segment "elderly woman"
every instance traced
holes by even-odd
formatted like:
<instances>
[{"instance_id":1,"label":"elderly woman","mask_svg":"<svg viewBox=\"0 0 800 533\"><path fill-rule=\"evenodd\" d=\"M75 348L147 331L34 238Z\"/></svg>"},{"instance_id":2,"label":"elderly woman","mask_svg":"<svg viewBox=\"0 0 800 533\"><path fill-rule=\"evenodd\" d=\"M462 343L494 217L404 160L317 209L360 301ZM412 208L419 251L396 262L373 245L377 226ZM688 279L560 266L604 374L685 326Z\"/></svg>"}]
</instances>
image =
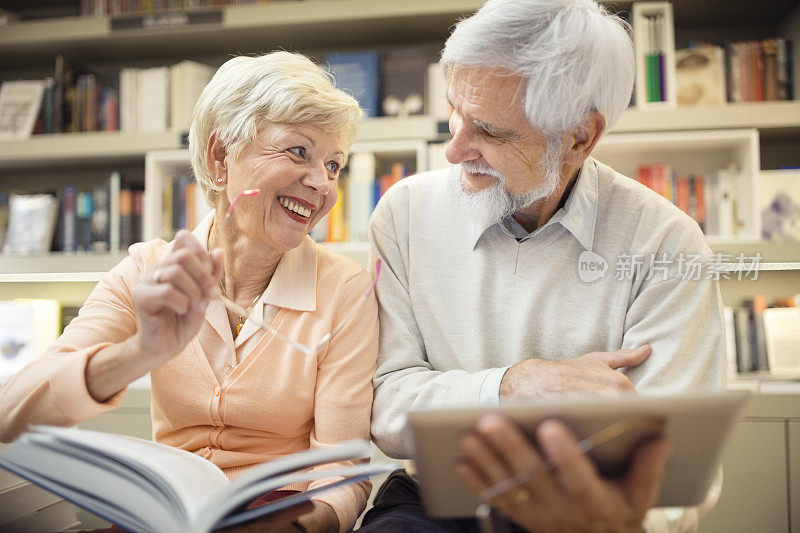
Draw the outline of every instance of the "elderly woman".
<instances>
[{"instance_id":1,"label":"elderly woman","mask_svg":"<svg viewBox=\"0 0 800 533\"><path fill-rule=\"evenodd\" d=\"M331 210L337 199L337 181L361 114L357 101L334 87L328 74L302 55L278 52L257 57L237 57L225 63L206 87L196 107L190 134L191 161L195 176L213 210L192 233L181 231L169 244L160 239L131 246L130 255L105 275L59 340L42 357L9 380L0 391L0 441L12 440L31 423L72 425L117 407L127 385L149 372L152 384L152 413L155 440L202 455L234 477L254 465L293 452L355 438L368 438L378 330L375 299L362 299L372 280L361 266L314 243L306 234ZM296 529L310 531L350 530L367 502L368 483L332 489L313 499L313 510L293 523ZM270 324L281 335L304 346L315 346L329 334L333 337L311 356L256 324ZM259 195L241 198L226 221L225 215L240 192L259 188ZM217 297L219 292L239 305L234 313ZM324 478L311 486L327 485L337 478ZM284 488L305 491L308 483ZM355 307L340 329L337 325Z\"/></svg>"}]
</instances>

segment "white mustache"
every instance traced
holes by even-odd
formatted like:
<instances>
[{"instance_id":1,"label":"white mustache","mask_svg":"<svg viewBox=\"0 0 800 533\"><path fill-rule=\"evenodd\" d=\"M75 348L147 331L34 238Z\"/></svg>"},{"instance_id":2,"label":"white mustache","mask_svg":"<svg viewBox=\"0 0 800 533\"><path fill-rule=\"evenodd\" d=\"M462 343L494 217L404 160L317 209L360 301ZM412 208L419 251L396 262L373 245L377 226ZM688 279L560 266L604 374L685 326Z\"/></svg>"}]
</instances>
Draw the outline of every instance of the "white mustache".
<instances>
[{"instance_id":1,"label":"white mustache","mask_svg":"<svg viewBox=\"0 0 800 533\"><path fill-rule=\"evenodd\" d=\"M495 169L487 165L477 163L469 161L465 161L460 164L462 169L470 173L487 175L496 179L503 183L504 183L504 176Z\"/></svg>"}]
</instances>

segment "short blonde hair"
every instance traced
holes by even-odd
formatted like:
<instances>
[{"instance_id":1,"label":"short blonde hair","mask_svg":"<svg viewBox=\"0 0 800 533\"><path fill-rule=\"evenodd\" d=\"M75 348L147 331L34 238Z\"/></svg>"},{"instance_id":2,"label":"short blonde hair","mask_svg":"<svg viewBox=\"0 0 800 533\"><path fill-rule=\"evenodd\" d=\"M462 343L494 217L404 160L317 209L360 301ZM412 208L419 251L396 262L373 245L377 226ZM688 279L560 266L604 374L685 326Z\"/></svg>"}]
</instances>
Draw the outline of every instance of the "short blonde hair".
<instances>
[{"instance_id":1,"label":"short blonde hair","mask_svg":"<svg viewBox=\"0 0 800 533\"><path fill-rule=\"evenodd\" d=\"M202 187L206 201L213 207L218 193L224 188L214 183L206 166L206 150L213 133L224 144L229 154L235 159L254 141L265 124L313 124L327 132L340 134L347 149L353 141L362 112L356 100L351 96L336 88L331 73L300 54L279 51L255 57L240 56L229 60L220 67L203 91L194 109L189 135L189 146L192 167L198 184Z\"/></svg>"}]
</instances>

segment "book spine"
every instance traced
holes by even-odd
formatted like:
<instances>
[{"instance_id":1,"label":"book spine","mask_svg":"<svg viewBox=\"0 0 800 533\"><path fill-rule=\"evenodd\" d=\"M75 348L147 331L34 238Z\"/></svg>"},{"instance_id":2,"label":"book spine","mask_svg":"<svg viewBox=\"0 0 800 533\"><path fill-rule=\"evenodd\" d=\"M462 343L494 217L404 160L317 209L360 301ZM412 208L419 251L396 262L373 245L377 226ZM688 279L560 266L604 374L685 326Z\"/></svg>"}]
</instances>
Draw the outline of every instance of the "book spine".
<instances>
[{"instance_id":1,"label":"book spine","mask_svg":"<svg viewBox=\"0 0 800 533\"><path fill-rule=\"evenodd\" d=\"M65 252L77 252L76 208L77 190L75 186L67 186L62 189L61 202L61 222L60 226L61 232L61 250Z\"/></svg>"},{"instance_id":2,"label":"book spine","mask_svg":"<svg viewBox=\"0 0 800 533\"><path fill-rule=\"evenodd\" d=\"M119 198L120 228L120 250L126 250L135 242L133 223L133 190L126 188L120 190Z\"/></svg>"},{"instance_id":3,"label":"book spine","mask_svg":"<svg viewBox=\"0 0 800 533\"><path fill-rule=\"evenodd\" d=\"M764 96L766 101L778 101L777 45L777 39L767 39L762 42L762 47L764 55Z\"/></svg>"},{"instance_id":4,"label":"book spine","mask_svg":"<svg viewBox=\"0 0 800 533\"><path fill-rule=\"evenodd\" d=\"M110 216L109 193L109 184L107 183L93 188L93 210L91 220L91 250L94 252L108 252L110 249Z\"/></svg>"},{"instance_id":5,"label":"book spine","mask_svg":"<svg viewBox=\"0 0 800 533\"><path fill-rule=\"evenodd\" d=\"M143 238L143 233L142 229L143 223L143 214L144 192L142 189L137 189L133 191L132 200L132 230L133 242L140 242Z\"/></svg>"},{"instance_id":6,"label":"book spine","mask_svg":"<svg viewBox=\"0 0 800 533\"><path fill-rule=\"evenodd\" d=\"M93 210L93 198L91 192L80 192L77 196L76 208L77 216L78 242L77 246L79 251L89 251L91 247L92 236L91 231L91 221Z\"/></svg>"},{"instance_id":7,"label":"book spine","mask_svg":"<svg viewBox=\"0 0 800 533\"><path fill-rule=\"evenodd\" d=\"M755 370L760 371L768 371L769 369L764 323L764 311L767 307L766 297L763 295L755 295L752 301L752 307L754 331L755 349Z\"/></svg>"},{"instance_id":8,"label":"book spine","mask_svg":"<svg viewBox=\"0 0 800 533\"><path fill-rule=\"evenodd\" d=\"M753 363L750 343L751 329L749 313L746 308L734 308L734 327L736 344L737 360L737 370L744 373L753 371Z\"/></svg>"},{"instance_id":9,"label":"book spine","mask_svg":"<svg viewBox=\"0 0 800 533\"><path fill-rule=\"evenodd\" d=\"M703 177L697 175L692 177L691 182L692 197L694 202L695 213L693 217L701 227L701 230L706 231L706 220L705 197L705 181Z\"/></svg>"},{"instance_id":10,"label":"book spine","mask_svg":"<svg viewBox=\"0 0 800 533\"><path fill-rule=\"evenodd\" d=\"M752 44L753 61L754 91L754 101L765 101L765 74L764 65L763 50L760 42L754 41Z\"/></svg>"}]
</instances>

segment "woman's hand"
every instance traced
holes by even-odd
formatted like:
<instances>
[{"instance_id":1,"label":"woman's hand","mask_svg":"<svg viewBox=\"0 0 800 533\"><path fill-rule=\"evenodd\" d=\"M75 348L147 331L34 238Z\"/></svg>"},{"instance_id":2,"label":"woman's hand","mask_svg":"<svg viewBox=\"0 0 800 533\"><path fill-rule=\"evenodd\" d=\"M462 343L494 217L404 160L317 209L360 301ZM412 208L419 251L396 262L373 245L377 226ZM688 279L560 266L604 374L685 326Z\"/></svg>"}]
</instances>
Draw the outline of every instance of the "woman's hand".
<instances>
[{"instance_id":1,"label":"woman's hand","mask_svg":"<svg viewBox=\"0 0 800 533\"><path fill-rule=\"evenodd\" d=\"M159 264L145 272L132 291L132 296L137 329L136 333L124 342L106 347L90 358L85 370L86 384L89 393L97 402L103 402L126 387L135 380L156 368L180 352L197 333L204 317L206 307L216 294L216 287L222 271L222 254L217 249L209 254L188 231L180 231L175 237L171 251Z\"/></svg>"},{"instance_id":2,"label":"woman's hand","mask_svg":"<svg viewBox=\"0 0 800 533\"><path fill-rule=\"evenodd\" d=\"M197 333L202 323L208 303L215 297L222 270L222 257L219 251L207 252L190 232L183 230L176 234L171 251L161 262L145 273L134 288L132 294L137 326L133 341L141 357L146 359L151 371L180 352Z\"/></svg>"},{"instance_id":3,"label":"woman's hand","mask_svg":"<svg viewBox=\"0 0 800 533\"><path fill-rule=\"evenodd\" d=\"M301 504L287 508L246 523L219 530L218 533L305 533L304 529L295 525L299 517L312 511L313 507L311 502L307 501Z\"/></svg>"}]
</instances>

